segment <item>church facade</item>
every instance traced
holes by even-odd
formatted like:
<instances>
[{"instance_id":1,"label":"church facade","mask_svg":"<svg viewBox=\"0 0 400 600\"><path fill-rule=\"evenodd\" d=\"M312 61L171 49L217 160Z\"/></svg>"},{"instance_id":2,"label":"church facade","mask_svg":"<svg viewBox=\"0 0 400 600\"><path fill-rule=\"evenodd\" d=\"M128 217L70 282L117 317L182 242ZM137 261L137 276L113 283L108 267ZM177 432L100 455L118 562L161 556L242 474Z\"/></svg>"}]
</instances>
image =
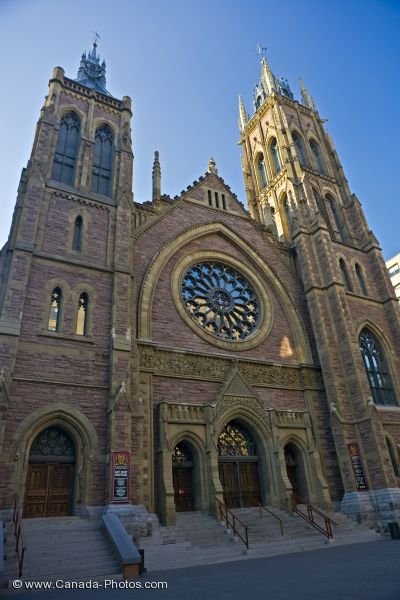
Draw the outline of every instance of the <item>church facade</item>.
<instances>
[{"instance_id":1,"label":"church facade","mask_svg":"<svg viewBox=\"0 0 400 600\"><path fill-rule=\"evenodd\" d=\"M292 496L326 509L339 508L354 517L383 527L400 518L400 311L378 243L367 224L359 200L351 192L337 154L309 92L302 86L301 101L295 100L287 81L276 77L263 57L251 117L240 99L238 120L248 211L222 179L212 158L205 173L176 198L161 194L161 169L157 152L154 159L152 201L138 204L132 198L131 99L115 99L106 89L105 68L94 48L83 55L77 79L69 79L60 67L55 68L37 126L31 157L21 179L9 238L0 255L0 510L6 515L16 499L25 516L92 515L114 506L156 512L164 524L174 524L177 511L196 510L215 512L216 499L231 507L266 505L289 508Z\"/></svg>"}]
</instances>

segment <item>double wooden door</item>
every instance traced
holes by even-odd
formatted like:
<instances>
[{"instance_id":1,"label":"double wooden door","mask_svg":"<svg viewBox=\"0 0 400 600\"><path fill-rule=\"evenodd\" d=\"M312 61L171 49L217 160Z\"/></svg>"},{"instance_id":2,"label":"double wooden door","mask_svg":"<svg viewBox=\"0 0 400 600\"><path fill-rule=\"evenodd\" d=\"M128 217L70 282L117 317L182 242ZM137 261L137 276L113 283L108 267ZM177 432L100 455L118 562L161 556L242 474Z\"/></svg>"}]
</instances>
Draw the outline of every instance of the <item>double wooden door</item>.
<instances>
[{"instance_id":1,"label":"double wooden door","mask_svg":"<svg viewBox=\"0 0 400 600\"><path fill-rule=\"evenodd\" d=\"M66 516L70 515L71 499L73 488L73 464L31 463L28 466L26 486L26 491L23 516L26 518L35 517L45 517Z\"/></svg>"},{"instance_id":2,"label":"double wooden door","mask_svg":"<svg viewBox=\"0 0 400 600\"><path fill-rule=\"evenodd\" d=\"M181 512L194 510L193 495L193 468L179 467L178 466L173 468L173 476L174 498L176 511Z\"/></svg>"},{"instance_id":3,"label":"double wooden door","mask_svg":"<svg viewBox=\"0 0 400 600\"><path fill-rule=\"evenodd\" d=\"M219 474L224 496L224 502L228 508L234 508L256 506L261 503L261 498L258 466L257 462L232 461L234 462L219 462Z\"/></svg>"}]
</instances>

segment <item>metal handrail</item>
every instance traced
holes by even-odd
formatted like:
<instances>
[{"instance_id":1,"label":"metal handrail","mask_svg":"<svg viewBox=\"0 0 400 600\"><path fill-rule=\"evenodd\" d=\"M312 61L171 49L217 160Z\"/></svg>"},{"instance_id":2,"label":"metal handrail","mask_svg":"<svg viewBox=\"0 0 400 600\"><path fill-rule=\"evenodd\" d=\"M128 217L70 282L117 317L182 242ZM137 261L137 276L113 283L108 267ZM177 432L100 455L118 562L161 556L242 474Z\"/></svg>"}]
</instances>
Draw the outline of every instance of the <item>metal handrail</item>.
<instances>
[{"instance_id":1,"label":"metal handrail","mask_svg":"<svg viewBox=\"0 0 400 600\"><path fill-rule=\"evenodd\" d=\"M245 545L248 550L249 548L249 543L248 528L231 510L226 507L226 505L217 498L215 498L219 514L223 519L225 521L226 527L232 529L234 535L240 538ZM237 528L236 523L238 523L243 527L244 531L244 538ZM231 520L228 518L231 517Z\"/></svg>"},{"instance_id":2,"label":"metal handrail","mask_svg":"<svg viewBox=\"0 0 400 600\"><path fill-rule=\"evenodd\" d=\"M291 494L293 511L304 520L328 538L333 538L332 525L337 525L337 523L331 519L325 514L321 511L312 505L308 503L306 505L307 511L307 515L298 508L298 504L303 503L293 494ZM314 513L318 514L318 515L324 519L325 530L321 525L314 521Z\"/></svg>"},{"instance_id":3,"label":"metal handrail","mask_svg":"<svg viewBox=\"0 0 400 600\"><path fill-rule=\"evenodd\" d=\"M14 535L16 539L16 545L15 550L17 554L18 560L19 573L19 577L22 577L23 569L24 557L26 549L23 534L21 513L18 509L17 497L16 499L15 497L13 515L14 531Z\"/></svg>"},{"instance_id":4,"label":"metal handrail","mask_svg":"<svg viewBox=\"0 0 400 600\"><path fill-rule=\"evenodd\" d=\"M262 509L267 512L272 516L278 520L280 525L281 534L282 536L284 535L283 530L283 524L281 519L269 509L263 505L261 504L259 504L260 512L260 518L262 518Z\"/></svg>"}]
</instances>

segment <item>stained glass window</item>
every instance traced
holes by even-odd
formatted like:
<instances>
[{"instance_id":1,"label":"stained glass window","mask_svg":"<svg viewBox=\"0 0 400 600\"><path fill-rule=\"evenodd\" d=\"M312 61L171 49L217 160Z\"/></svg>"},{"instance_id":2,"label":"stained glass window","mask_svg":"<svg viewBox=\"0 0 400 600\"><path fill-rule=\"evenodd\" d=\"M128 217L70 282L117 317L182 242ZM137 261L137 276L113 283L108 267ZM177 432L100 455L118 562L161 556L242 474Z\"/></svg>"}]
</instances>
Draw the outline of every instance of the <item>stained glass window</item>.
<instances>
[{"instance_id":1,"label":"stained glass window","mask_svg":"<svg viewBox=\"0 0 400 600\"><path fill-rule=\"evenodd\" d=\"M61 303L62 297L62 293L61 288L57 287L53 289L51 296L49 316L48 323L48 331L56 332L59 328L60 314Z\"/></svg>"},{"instance_id":2,"label":"stained glass window","mask_svg":"<svg viewBox=\"0 0 400 600\"><path fill-rule=\"evenodd\" d=\"M76 330L76 334L84 336L87 332L87 317L89 301L88 294L86 293L82 293L79 298L78 304L78 308Z\"/></svg>"},{"instance_id":3,"label":"stained glass window","mask_svg":"<svg viewBox=\"0 0 400 600\"><path fill-rule=\"evenodd\" d=\"M319 146L318 145L314 140L310 140L310 146L314 159L315 166L318 171L323 174L325 171L325 167L324 163Z\"/></svg>"},{"instance_id":4,"label":"stained glass window","mask_svg":"<svg viewBox=\"0 0 400 600\"><path fill-rule=\"evenodd\" d=\"M78 151L80 134L80 121L77 115L73 112L69 112L63 116L60 125L54 159L52 170L52 179L62 182L69 185L73 185L74 181L75 165Z\"/></svg>"},{"instance_id":5,"label":"stained glass window","mask_svg":"<svg viewBox=\"0 0 400 600\"><path fill-rule=\"evenodd\" d=\"M181 291L181 297L187 312L191 319L200 327L215 337L228 341L238 341L247 339L256 332L260 318L260 302L251 284L242 274L232 267L222 263L210 261L198 263L187 270L182 280Z\"/></svg>"},{"instance_id":6,"label":"stained glass window","mask_svg":"<svg viewBox=\"0 0 400 600\"><path fill-rule=\"evenodd\" d=\"M390 377L383 352L378 341L371 331L365 328L362 331L359 338L360 350L363 358L364 364L373 398L374 404L387 405L396 405L394 394Z\"/></svg>"},{"instance_id":7,"label":"stained glass window","mask_svg":"<svg viewBox=\"0 0 400 600\"><path fill-rule=\"evenodd\" d=\"M78 216L75 221L73 237L72 248L74 251L81 252L82 250L82 244L83 224L83 220L81 216Z\"/></svg>"},{"instance_id":8,"label":"stained glass window","mask_svg":"<svg viewBox=\"0 0 400 600\"><path fill-rule=\"evenodd\" d=\"M175 448L172 456L172 460L173 464L178 465L191 466L193 461L192 453L188 445L181 441Z\"/></svg>"},{"instance_id":9,"label":"stained glass window","mask_svg":"<svg viewBox=\"0 0 400 600\"><path fill-rule=\"evenodd\" d=\"M240 456L244 457L255 456L257 455L256 446L249 432L239 423L239 422L233 421L228 423L221 432L218 439L218 452L219 456L230 457L236 457Z\"/></svg>"},{"instance_id":10,"label":"stained glass window","mask_svg":"<svg viewBox=\"0 0 400 600\"><path fill-rule=\"evenodd\" d=\"M112 169L113 163L113 134L111 130L108 126L105 125L97 129L95 136L95 145L93 165L91 190L98 193L109 196L111 192Z\"/></svg>"},{"instance_id":11,"label":"stained glass window","mask_svg":"<svg viewBox=\"0 0 400 600\"><path fill-rule=\"evenodd\" d=\"M262 189L268 185L268 181L266 169L265 162L263 154L260 154L257 160L257 165L260 188Z\"/></svg>"},{"instance_id":12,"label":"stained glass window","mask_svg":"<svg viewBox=\"0 0 400 600\"><path fill-rule=\"evenodd\" d=\"M282 168L281 161L279 154L278 146L277 141L274 137L270 145L270 147L271 154L274 173L276 175L281 169Z\"/></svg>"}]
</instances>

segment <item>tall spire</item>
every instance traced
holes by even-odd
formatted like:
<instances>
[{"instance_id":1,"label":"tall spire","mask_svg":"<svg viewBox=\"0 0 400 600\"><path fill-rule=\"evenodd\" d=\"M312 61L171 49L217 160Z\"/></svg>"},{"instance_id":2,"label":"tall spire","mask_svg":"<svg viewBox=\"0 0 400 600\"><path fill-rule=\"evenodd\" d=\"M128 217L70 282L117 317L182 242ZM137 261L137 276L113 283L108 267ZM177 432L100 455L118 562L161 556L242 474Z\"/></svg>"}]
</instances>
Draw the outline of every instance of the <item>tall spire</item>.
<instances>
[{"instance_id":1,"label":"tall spire","mask_svg":"<svg viewBox=\"0 0 400 600\"><path fill-rule=\"evenodd\" d=\"M239 94L239 118L238 123L240 132L242 132L244 129L249 119L249 116L247 112L243 101L241 96Z\"/></svg>"},{"instance_id":2,"label":"tall spire","mask_svg":"<svg viewBox=\"0 0 400 600\"><path fill-rule=\"evenodd\" d=\"M302 103L309 108L315 111L317 110L315 103L304 84L301 78L300 77L299 82L302 100Z\"/></svg>"},{"instance_id":3,"label":"tall spire","mask_svg":"<svg viewBox=\"0 0 400 600\"><path fill-rule=\"evenodd\" d=\"M153 188L152 197L153 201L158 201L161 197L161 170L159 158L159 152L155 150L154 156L154 160L152 174L152 180Z\"/></svg>"},{"instance_id":4,"label":"tall spire","mask_svg":"<svg viewBox=\"0 0 400 600\"><path fill-rule=\"evenodd\" d=\"M97 33L92 48L88 53L84 52L82 55L80 65L76 80L80 84L106 95L110 95L106 88L106 64L104 59L100 65L100 57L96 52L98 35Z\"/></svg>"}]
</instances>

